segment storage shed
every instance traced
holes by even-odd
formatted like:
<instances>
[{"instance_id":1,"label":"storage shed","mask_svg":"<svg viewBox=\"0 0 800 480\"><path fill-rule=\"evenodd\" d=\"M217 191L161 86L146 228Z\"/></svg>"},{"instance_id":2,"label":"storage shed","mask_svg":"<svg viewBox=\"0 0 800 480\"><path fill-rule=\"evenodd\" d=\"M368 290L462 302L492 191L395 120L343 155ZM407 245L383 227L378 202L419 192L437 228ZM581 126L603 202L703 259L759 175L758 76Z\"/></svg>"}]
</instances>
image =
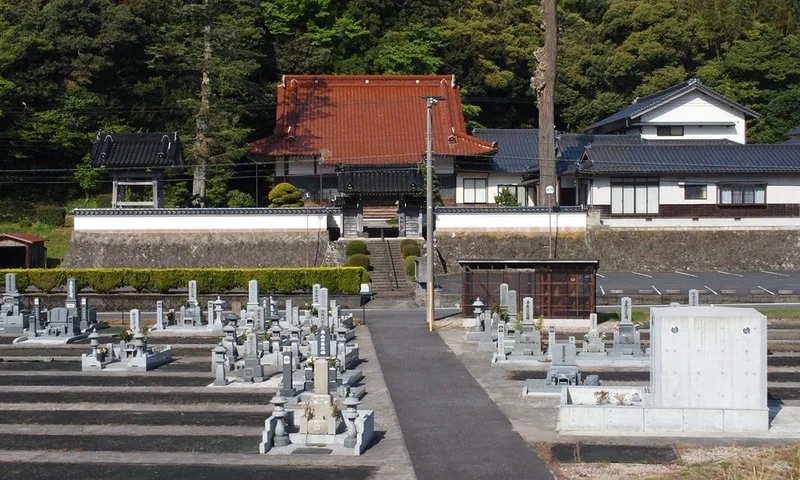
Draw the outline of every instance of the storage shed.
<instances>
[{"instance_id":1,"label":"storage shed","mask_svg":"<svg viewBox=\"0 0 800 480\"><path fill-rule=\"evenodd\" d=\"M520 260L514 259L482 260L457 260L462 269L462 314L465 318L474 316L472 304L478 296L488 308L500 302L500 284L504 283L517 292L517 310L521 311L523 297L530 297L534 298L534 317L566 319L588 318L590 313L594 313L596 305L596 274L599 264L599 260L568 259Z\"/></svg>"},{"instance_id":2,"label":"storage shed","mask_svg":"<svg viewBox=\"0 0 800 480\"><path fill-rule=\"evenodd\" d=\"M45 239L28 233L0 233L0 268L46 268L47 256L45 244Z\"/></svg>"}]
</instances>

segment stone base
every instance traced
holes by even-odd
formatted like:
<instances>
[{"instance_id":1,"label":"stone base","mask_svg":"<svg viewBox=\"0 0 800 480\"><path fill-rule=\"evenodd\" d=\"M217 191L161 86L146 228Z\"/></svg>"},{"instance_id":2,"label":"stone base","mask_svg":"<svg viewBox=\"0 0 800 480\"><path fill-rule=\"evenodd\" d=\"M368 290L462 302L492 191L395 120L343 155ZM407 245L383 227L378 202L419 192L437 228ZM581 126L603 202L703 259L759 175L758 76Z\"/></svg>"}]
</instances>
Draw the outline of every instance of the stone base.
<instances>
[{"instance_id":1,"label":"stone base","mask_svg":"<svg viewBox=\"0 0 800 480\"><path fill-rule=\"evenodd\" d=\"M136 357L127 359L99 362L90 354L82 354L82 371L97 371L120 372L140 372L152 370L160 366L172 362L172 352L170 347L155 352L144 357Z\"/></svg>"},{"instance_id":2,"label":"stone base","mask_svg":"<svg viewBox=\"0 0 800 480\"><path fill-rule=\"evenodd\" d=\"M276 443L274 434L278 419L271 415L265 422L265 429L262 434L262 439L259 445L259 451L263 454L281 455L290 454L296 449L310 447L318 448L323 447L331 450L331 455L360 455L368 449L374 437L374 410L359 410L359 416L355 421L356 437L349 448L344 445L347 439L346 433L337 433L333 435L317 435L296 433L299 429L302 411L298 409L287 409L285 418L288 434L289 446L280 446L281 441ZM345 432L344 427L340 431Z\"/></svg>"},{"instance_id":3,"label":"stone base","mask_svg":"<svg viewBox=\"0 0 800 480\"><path fill-rule=\"evenodd\" d=\"M58 336L60 337L44 336L32 337L24 336L14 339L13 343L16 344L20 343L42 345L47 345L68 344L73 343L88 337L90 332L86 332L78 335L70 336Z\"/></svg>"}]
</instances>

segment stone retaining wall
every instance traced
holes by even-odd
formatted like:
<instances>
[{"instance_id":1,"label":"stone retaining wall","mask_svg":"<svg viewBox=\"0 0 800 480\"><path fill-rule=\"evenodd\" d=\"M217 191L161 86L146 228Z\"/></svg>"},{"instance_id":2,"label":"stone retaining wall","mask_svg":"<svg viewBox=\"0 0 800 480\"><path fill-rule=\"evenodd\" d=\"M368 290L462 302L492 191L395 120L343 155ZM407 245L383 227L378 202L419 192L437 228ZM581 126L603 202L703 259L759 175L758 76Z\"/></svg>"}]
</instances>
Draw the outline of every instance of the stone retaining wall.
<instances>
[{"instance_id":1,"label":"stone retaining wall","mask_svg":"<svg viewBox=\"0 0 800 480\"><path fill-rule=\"evenodd\" d=\"M342 265L344 258L343 246L330 241L326 232L299 233L295 232L209 232L164 233L118 232L112 233L74 232L70 246L62 265L66 267L134 267L138 268L199 267L281 267L336 266Z\"/></svg>"},{"instance_id":2,"label":"stone retaining wall","mask_svg":"<svg viewBox=\"0 0 800 480\"><path fill-rule=\"evenodd\" d=\"M584 234L562 233L553 236L553 249L555 258L573 258L598 259L602 271L664 271L685 270L692 271L719 270L787 270L800 268L800 231L616 231L597 229ZM474 233L446 233L437 235L437 270L441 273L459 273L458 259L537 259L548 258L548 234L482 234Z\"/></svg>"}]
</instances>

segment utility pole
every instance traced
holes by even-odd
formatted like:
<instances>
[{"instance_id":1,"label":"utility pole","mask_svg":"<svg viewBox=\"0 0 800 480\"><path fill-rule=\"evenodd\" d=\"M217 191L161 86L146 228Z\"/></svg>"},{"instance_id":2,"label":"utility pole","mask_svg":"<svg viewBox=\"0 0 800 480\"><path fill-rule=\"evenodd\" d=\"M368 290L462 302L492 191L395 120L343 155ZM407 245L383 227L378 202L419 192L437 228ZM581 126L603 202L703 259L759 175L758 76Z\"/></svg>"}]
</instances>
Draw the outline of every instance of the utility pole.
<instances>
[{"instance_id":1,"label":"utility pole","mask_svg":"<svg viewBox=\"0 0 800 480\"><path fill-rule=\"evenodd\" d=\"M427 281L426 285L427 297L427 318L429 327L429 331L433 331L434 311L434 269L433 265L434 245L433 239L434 233L433 225L434 221L433 190L433 135L432 118L433 106L444 98L440 96L427 96L423 97L427 104L426 157L426 259Z\"/></svg>"},{"instance_id":2,"label":"utility pole","mask_svg":"<svg viewBox=\"0 0 800 480\"><path fill-rule=\"evenodd\" d=\"M196 125L197 131L195 141L196 164L194 168L193 181L193 196L201 198L205 196L206 171L210 153L208 137L210 128L210 102L211 90L209 70L212 55L211 36L211 27L209 17L209 0L205 0L203 5L207 22L202 31L204 48L203 55L200 107L196 117Z\"/></svg>"},{"instance_id":3,"label":"utility pole","mask_svg":"<svg viewBox=\"0 0 800 480\"><path fill-rule=\"evenodd\" d=\"M558 41L557 0L542 0L542 19L545 32L545 40L543 49L537 50L535 54L538 64L535 75L531 80L531 85L537 97L539 117L539 169L540 175L537 204L544 205L549 199L544 187L557 185L555 154L554 107L554 97L557 78L557 53ZM558 204L558 196L554 196L553 200Z\"/></svg>"}]
</instances>

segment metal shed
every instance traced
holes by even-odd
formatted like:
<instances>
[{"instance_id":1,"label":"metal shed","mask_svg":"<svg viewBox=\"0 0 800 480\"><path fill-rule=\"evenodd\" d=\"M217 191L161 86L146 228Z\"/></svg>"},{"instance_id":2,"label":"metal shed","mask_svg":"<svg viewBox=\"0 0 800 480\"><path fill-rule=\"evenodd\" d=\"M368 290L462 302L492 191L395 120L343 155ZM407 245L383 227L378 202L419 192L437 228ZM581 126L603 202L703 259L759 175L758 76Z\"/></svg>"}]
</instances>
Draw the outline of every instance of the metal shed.
<instances>
[{"instance_id":1,"label":"metal shed","mask_svg":"<svg viewBox=\"0 0 800 480\"><path fill-rule=\"evenodd\" d=\"M534 300L534 317L543 316L547 318L588 318L589 314L595 312L596 302L596 274L599 264L599 260L573 259L558 259L526 260L506 259L482 260L457 260L462 269L462 316L467 317L473 315L473 309L471 305L478 296L488 309L499 302L500 283L508 283L509 289L517 291L518 311L521 311L523 297L531 296Z\"/></svg>"},{"instance_id":2,"label":"metal shed","mask_svg":"<svg viewBox=\"0 0 800 480\"><path fill-rule=\"evenodd\" d=\"M47 255L45 244L45 239L28 233L2 233L0 236L0 268L46 268Z\"/></svg>"}]
</instances>

